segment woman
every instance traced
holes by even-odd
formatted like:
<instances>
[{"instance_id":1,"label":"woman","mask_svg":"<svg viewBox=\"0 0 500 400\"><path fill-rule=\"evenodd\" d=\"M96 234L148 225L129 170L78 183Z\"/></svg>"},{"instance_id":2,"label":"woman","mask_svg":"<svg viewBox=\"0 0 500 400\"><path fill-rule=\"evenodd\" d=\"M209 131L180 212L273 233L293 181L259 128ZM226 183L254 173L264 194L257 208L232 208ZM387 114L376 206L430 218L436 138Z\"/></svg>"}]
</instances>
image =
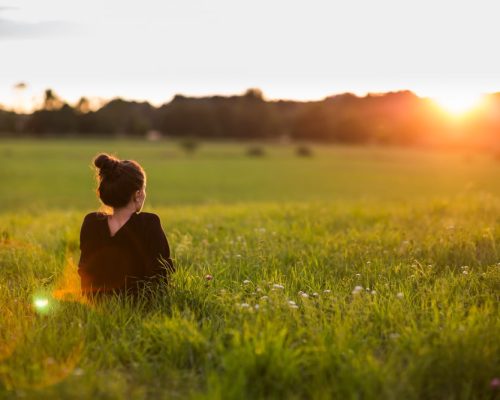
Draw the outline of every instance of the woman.
<instances>
[{"instance_id":1,"label":"woman","mask_svg":"<svg viewBox=\"0 0 500 400\"><path fill-rule=\"evenodd\" d=\"M120 160L107 154L100 154L94 160L98 183L97 194L104 205L112 208L112 213L93 212L86 215L81 228L80 237L81 254L78 267L78 272L81 278L82 293L87 296L97 293L103 294L124 292L137 295L139 289L145 282L159 281L167 278L175 269L170 254L169 245L158 216L152 213L141 212L146 196L146 179L145 170L134 160Z\"/></svg>"}]
</instances>

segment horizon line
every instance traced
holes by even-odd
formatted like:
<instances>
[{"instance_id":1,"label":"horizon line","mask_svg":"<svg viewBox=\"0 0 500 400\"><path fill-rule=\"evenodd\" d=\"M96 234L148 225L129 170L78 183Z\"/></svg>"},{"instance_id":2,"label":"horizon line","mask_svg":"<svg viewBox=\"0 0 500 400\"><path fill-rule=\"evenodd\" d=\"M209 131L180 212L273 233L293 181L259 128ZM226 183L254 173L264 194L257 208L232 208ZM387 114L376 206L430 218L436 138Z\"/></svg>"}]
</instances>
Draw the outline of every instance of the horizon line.
<instances>
[{"instance_id":1,"label":"horizon line","mask_svg":"<svg viewBox=\"0 0 500 400\"><path fill-rule=\"evenodd\" d=\"M34 101L32 97L32 107L17 107L13 104L8 105L0 102L0 110L9 112L22 113L31 113L41 108L41 101L43 101L45 90L51 90L63 104L75 107L82 98L94 103L91 107L92 112L115 100L122 100L127 102L146 103L154 107L159 107L171 103L177 96L193 99L201 99L215 97L224 97L226 98L243 96L251 90L259 90L262 94L262 99L267 102L294 102L298 103L319 102L335 97L343 95L351 95L360 99L372 96L381 96L389 94L402 93L410 93L419 98L425 100L436 100L436 96L430 95L424 95L408 88L401 88L384 91L366 91L362 92L356 91L348 91L334 92L321 97L309 98L305 99L288 97L270 97L265 95L265 91L258 87L249 87L242 92L224 93L188 94L181 92L174 93L170 98L163 101L157 101L145 98L137 97L129 97L125 95L116 95L107 97L97 96L87 96L83 95L72 101L59 96L56 90L47 87L42 94ZM491 91L478 93L478 97L482 98L488 96L496 95L500 94L500 89Z\"/></svg>"}]
</instances>

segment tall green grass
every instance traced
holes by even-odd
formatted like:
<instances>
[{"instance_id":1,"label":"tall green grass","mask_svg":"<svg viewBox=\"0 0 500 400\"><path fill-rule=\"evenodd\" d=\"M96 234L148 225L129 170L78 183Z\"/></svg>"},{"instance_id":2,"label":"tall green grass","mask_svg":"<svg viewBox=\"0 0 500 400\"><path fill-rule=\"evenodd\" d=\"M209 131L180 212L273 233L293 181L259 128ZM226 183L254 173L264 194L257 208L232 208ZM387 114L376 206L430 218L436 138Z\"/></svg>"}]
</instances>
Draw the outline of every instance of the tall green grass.
<instances>
[{"instance_id":1,"label":"tall green grass","mask_svg":"<svg viewBox=\"0 0 500 400\"><path fill-rule=\"evenodd\" d=\"M0 223L4 232L0 255L2 284L0 297L3 319L0 329L0 392L6 396L90 398L281 398L446 399L493 398L490 382L498 373L500 353L498 299L500 284L499 230L500 204L496 198L484 196L435 201L420 206L362 202L273 204L158 208L178 266L170 287L153 291L153 299L135 303L119 297L96 305L84 303L70 292L79 290L74 263L78 256L78 233L81 214L70 212L48 212L35 216L21 213L2 215ZM34 297L49 299L47 310L37 311L33 304Z\"/></svg>"}]
</instances>

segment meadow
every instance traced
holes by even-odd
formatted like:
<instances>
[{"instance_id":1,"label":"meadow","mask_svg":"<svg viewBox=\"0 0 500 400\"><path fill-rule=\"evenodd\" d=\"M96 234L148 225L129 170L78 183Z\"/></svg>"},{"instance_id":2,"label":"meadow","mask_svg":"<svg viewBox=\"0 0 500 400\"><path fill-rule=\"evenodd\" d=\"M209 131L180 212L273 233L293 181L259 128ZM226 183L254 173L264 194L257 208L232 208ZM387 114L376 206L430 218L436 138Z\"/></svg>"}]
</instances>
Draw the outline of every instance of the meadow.
<instances>
[{"instance_id":1,"label":"meadow","mask_svg":"<svg viewBox=\"0 0 500 400\"><path fill-rule=\"evenodd\" d=\"M489 154L382 147L312 146L313 157L296 157L293 145L264 145L265 157L246 157L247 143L203 143L197 152L187 156L174 141L72 139L23 140L0 140L0 394L0 398L51 399L164 399L179 398L208 399L494 399L500 397L500 321L498 309L500 289L500 162ZM78 258L80 225L85 214L98 209L91 160L101 150L140 161L148 175L145 211L159 214L177 267L170 286L156 289L152 301L135 303L119 297L100 304L90 304L79 296Z\"/></svg>"}]
</instances>

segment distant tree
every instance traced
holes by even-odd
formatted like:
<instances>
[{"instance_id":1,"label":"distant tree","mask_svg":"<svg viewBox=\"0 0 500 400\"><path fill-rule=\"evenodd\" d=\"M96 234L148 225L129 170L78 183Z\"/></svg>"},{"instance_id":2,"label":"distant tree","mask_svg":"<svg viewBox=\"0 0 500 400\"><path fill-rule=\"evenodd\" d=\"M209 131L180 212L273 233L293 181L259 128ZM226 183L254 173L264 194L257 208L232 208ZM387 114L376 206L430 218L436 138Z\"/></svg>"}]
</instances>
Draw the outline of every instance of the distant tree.
<instances>
[{"instance_id":1,"label":"distant tree","mask_svg":"<svg viewBox=\"0 0 500 400\"><path fill-rule=\"evenodd\" d=\"M52 89L46 89L45 92L44 98L43 109L46 110L51 111L56 110L62 107L64 103L62 101L54 92Z\"/></svg>"},{"instance_id":2,"label":"distant tree","mask_svg":"<svg viewBox=\"0 0 500 400\"><path fill-rule=\"evenodd\" d=\"M18 112L25 112L24 95L24 93L28 86L25 82L17 82L13 87L15 94L16 99L15 100L15 110Z\"/></svg>"},{"instance_id":3,"label":"distant tree","mask_svg":"<svg viewBox=\"0 0 500 400\"><path fill-rule=\"evenodd\" d=\"M88 113L90 110L90 104L89 100L85 97L81 97L78 102L75 108L75 109L78 113L83 114Z\"/></svg>"},{"instance_id":4,"label":"distant tree","mask_svg":"<svg viewBox=\"0 0 500 400\"><path fill-rule=\"evenodd\" d=\"M15 90L25 90L27 88L27 84L24 82L19 82L15 84L14 87Z\"/></svg>"},{"instance_id":5,"label":"distant tree","mask_svg":"<svg viewBox=\"0 0 500 400\"><path fill-rule=\"evenodd\" d=\"M247 89L243 97L248 100L264 101L264 96L262 90L258 88L251 88Z\"/></svg>"}]
</instances>

